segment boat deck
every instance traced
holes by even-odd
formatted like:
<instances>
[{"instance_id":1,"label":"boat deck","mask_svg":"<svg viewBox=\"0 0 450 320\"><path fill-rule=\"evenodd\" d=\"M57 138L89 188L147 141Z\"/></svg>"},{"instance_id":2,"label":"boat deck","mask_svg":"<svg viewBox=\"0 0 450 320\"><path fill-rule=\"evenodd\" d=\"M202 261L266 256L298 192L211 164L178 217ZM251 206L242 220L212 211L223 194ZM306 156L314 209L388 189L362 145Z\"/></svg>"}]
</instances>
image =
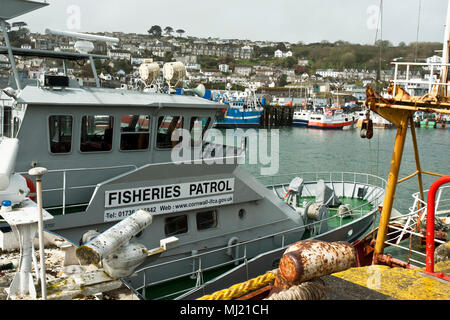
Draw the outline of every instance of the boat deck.
<instances>
[{"instance_id":1,"label":"boat deck","mask_svg":"<svg viewBox=\"0 0 450 320\"><path fill-rule=\"evenodd\" d=\"M333 274L332 277L344 280L346 283L342 284L344 288L352 288L351 284L355 284L366 289L361 292L369 292L373 291L392 298L402 300L450 300L450 284L438 279L425 276L420 272L425 269L415 269L393 268L382 265L372 265L370 266L353 268ZM446 274L450 274L450 261L443 261L435 264L435 272L442 272ZM336 299L347 294L346 290L339 290L340 281L334 281L338 284L333 286L333 291L337 292Z\"/></svg>"}]
</instances>

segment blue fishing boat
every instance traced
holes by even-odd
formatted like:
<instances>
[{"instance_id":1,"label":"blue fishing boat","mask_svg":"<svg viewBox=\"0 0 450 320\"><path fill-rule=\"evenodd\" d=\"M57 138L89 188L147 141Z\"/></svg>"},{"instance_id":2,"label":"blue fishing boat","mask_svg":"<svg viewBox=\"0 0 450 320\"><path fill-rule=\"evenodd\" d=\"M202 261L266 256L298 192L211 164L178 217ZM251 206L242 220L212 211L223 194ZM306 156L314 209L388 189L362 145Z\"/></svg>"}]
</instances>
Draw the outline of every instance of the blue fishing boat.
<instances>
[{"instance_id":1,"label":"blue fishing boat","mask_svg":"<svg viewBox=\"0 0 450 320\"><path fill-rule=\"evenodd\" d=\"M238 128L242 127L246 128L251 127L259 127L262 114L264 109L261 103L256 97L255 90L251 89L246 89L246 95L243 99L223 100L225 106L219 113L214 124L215 128Z\"/></svg>"}]
</instances>

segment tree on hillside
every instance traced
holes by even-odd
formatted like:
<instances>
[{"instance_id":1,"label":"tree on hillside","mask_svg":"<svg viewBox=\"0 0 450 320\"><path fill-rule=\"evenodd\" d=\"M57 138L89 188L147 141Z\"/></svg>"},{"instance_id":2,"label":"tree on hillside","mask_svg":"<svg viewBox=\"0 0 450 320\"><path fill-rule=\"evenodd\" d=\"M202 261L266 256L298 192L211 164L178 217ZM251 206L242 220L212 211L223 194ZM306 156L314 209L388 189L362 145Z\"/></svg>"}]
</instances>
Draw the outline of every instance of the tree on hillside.
<instances>
[{"instance_id":1,"label":"tree on hillside","mask_svg":"<svg viewBox=\"0 0 450 320\"><path fill-rule=\"evenodd\" d=\"M176 33L178 33L181 38L182 36L185 32L183 29L178 29L177 31L176 29Z\"/></svg>"},{"instance_id":2,"label":"tree on hillside","mask_svg":"<svg viewBox=\"0 0 450 320\"><path fill-rule=\"evenodd\" d=\"M284 51L288 50L287 49L284 43L283 42L279 42L276 47L276 49L278 49L284 52Z\"/></svg>"},{"instance_id":3,"label":"tree on hillside","mask_svg":"<svg viewBox=\"0 0 450 320\"><path fill-rule=\"evenodd\" d=\"M148 31L149 34L152 35L157 38L160 38L162 34L162 30L160 26L158 25L153 25Z\"/></svg>"},{"instance_id":4,"label":"tree on hillside","mask_svg":"<svg viewBox=\"0 0 450 320\"><path fill-rule=\"evenodd\" d=\"M391 42L387 40L377 40L375 43L375 45L379 47L380 46L384 48L392 47L393 46Z\"/></svg>"},{"instance_id":5,"label":"tree on hillside","mask_svg":"<svg viewBox=\"0 0 450 320\"><path fill-rule=\"evenodd\" d=\"M282 74L279 79L278 82L278 87L283 87L287 85L288 84L287 80L287 76L286 74Z\"/></svg>"},{"instance_id":6,"label":"tree on hillside","mask_svg":"<svg viewBox=\"0 0 450 320\"><path fill-rule=\"evenodd\" d=\"M171 36L174 31L172 27L168 26L167 25L164 29L165 34L169 36Z\"/></svg>"}]
</instances>

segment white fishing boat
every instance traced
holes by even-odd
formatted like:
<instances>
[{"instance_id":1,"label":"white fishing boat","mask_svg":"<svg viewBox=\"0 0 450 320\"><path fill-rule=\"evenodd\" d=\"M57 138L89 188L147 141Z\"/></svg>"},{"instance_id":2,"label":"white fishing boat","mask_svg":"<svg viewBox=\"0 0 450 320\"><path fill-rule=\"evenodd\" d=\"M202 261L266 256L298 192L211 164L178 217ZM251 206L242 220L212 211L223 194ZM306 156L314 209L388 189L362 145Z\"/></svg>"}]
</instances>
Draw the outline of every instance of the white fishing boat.
<instances>
[{"instance_id":1,"label":"white fishing boat","mask_svg":"<svg viewBox=\"0 0 450 320\"><path fill-rule=\"evenodd\" d=\"M311 110L299 109L300 110L295 110L293 114L293 126L304 127L308 126L308 122L309 122L312 111Z\"/></svg>"},{"instance_id":2,"label":"white fishing boat","mask_svg":"<svg viewBox=\"0 0 450 320\"><path fill-rule=\"evenodd\" d=\"M308 128L318 129L345 130L354 128L355 118L353 114L345 114L342 109L338 107L325 108L326 107L321 110L323 112L315 112L311 113L308 123Z\"/></svg>"}]
</instances>

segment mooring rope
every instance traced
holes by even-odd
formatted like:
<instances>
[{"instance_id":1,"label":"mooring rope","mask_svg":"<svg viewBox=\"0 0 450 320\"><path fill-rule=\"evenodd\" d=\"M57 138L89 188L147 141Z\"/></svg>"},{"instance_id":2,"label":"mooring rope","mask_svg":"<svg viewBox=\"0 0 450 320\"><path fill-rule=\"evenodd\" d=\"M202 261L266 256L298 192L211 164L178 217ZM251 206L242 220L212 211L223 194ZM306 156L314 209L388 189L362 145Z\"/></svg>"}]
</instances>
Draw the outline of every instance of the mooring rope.
<instances>
[{"instance_id":1,"label":"mooring rope","mask_svg":"<svg viewBox=\"0 0 450 320\"><path fill-rule=\"evenodd\" d=\"M318 300L322 298L326 293L326 287L324 281L321 279L317 278L294 286L286 290L273 294L269 297L263 300Z\"/></svg>"},{"instance_id":2,"label":"mooring rope","mask_svg":"<svg viewBox=\"0 0 450 320\"><path fill-rule=\"evenodd\" d=\"M265 273L265 274L241 283L236 284L226 289L221 290L209 295L204 295L196 300L231 300L242 296L250 292L261 288L269 284L273 284L275 280L277 269ZM326 293L326 285L322 279L317 278L291 287L292 288L273 294L264 300L320 300Z\"/></svg>"},{"instance_id":3,"label":"mooring rope","mask_svg":"<svg viewBox=\"0 0 450 320\"><path fill-rule=\"evenodd\" d=\"M256 290L274 282L276 275L276 270L273 270L255 278L249 280L245 282L236 284L226 289L221 290L214 293L210 295L206 295L199 298L196 300L230 300L244 295L251 291Z\"/></svg>"}]
</instances>

